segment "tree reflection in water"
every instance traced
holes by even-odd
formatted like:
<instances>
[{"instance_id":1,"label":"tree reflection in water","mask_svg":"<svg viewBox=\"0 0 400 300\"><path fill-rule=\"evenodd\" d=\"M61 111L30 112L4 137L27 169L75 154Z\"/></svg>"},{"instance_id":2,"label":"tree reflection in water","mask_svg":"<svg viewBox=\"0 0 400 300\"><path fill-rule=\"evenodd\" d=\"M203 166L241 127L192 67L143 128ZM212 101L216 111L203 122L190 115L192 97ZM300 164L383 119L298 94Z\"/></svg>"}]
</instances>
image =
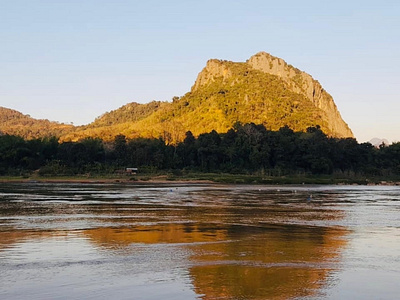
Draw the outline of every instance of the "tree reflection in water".
<instances>
[{"instance_id":1,"label":"tree reflection in water","mask_svg":"<svg viewBox=\"0 0 400 300\"><path fill-rule=\"evenodd\" d=\"M128 187L120 186L65 186L39 185L32 188L19 189L17 194L4 193L0 202L1 226L0 254L18 243L62 237L66 243L73 238L76 243L89 243L93 246L88 253L99 252L98 257L114 257L125 265L126 270L119 271L133 280L139 273L139 262L141 268L156 272L162 268L178 268L184 270L194 292L202 299L285 299L318 295L329 282L331 272L339 267L341 252L345 246L348 230L339 225L345 213L333 203L337 200L335 194L325 194L319 203L316 196L311 204L307 202L308 191L304 189L295 193L289 189L279 192L271 187L261 191L254 187L216 187L182 186L173 190L169 187L149 186ZM118 281L118 270L114 270L114 280ZM72 252L68 255L80 255Z\"/></svg>"}]
</instances>

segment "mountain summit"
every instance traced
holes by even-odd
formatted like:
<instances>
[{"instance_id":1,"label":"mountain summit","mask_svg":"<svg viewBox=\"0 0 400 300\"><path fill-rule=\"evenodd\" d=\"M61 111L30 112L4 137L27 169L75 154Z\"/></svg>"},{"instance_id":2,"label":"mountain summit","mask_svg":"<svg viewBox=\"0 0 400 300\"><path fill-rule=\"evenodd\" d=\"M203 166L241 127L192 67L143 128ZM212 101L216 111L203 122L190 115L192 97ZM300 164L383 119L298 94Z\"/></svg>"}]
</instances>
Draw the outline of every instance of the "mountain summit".
<instances>
[{"instance_id":1,"label":"mountain summit","mask_svg":"<svg viewBox=\"0 0 400 300\"><path fill-rule=\"evenodd\" d=\"M276 76L281 80L282 87L303 96L312 103L313 106L323 112L320 116L322 120L326 125L325 131L327 134L339 137L353 137L353 134L349 127L343 120L333 100L332 96L327 93L322 87L320 83L312 78L312 76L288 64L282 59L271 55L265 52L259 52L247 60L245 68L250 68L250 71L257 70L270 75ZM199 75L192 89L192 92L197 90L204 86L214 82L219 78L223 78L223 83L233 76L237 76L230 66L229 62L217 60L209 60L207 65ZM268 83L266 80L265 85L254 91L269 91ZM291 106L296 107L298 101L294 100ZM268 101L270 95L265 96L264 100ZM267 118L265 122L269 123Z\"/></svg>"},{"instance_id":2,"label":"mountain summit","mask_svg":"<svg viewBox=\"0 0 400 300\"><path fill-rule=\"evenodd\" d=\"M277 130L285 125L296 131L305 131L308 127L319 126L327 135L335 137L353 137L353 133L341 117L332 98L312 76L289 65L283 60L261 51L245 62L236 62L214 59L209 60L203 70L199 73L195 82L190 91L181 97L174 97L172 102L164 102L154 101L146 104L130 103L118 109L104 114L88 125L73 128L67 133L61 134L61 141L74 141L88 137L99 137L106 140L111 140L117 135L122 134L130 138L141 137L161 137L168 143L182 141L189 130L196 136L214 130L222 133L233 127L236 122L263 124L268 130ZM0 126L0 131L4 131Z\"/></svg>"}]
</instances>

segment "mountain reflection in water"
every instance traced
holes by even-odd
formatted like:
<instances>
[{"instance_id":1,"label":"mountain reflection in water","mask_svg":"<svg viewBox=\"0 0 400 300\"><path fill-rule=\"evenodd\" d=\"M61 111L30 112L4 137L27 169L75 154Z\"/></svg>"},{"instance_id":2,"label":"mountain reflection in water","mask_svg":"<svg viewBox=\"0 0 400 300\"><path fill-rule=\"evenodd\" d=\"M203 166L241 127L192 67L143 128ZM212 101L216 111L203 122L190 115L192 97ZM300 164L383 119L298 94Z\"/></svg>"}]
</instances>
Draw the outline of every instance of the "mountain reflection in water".
<instances>
[{"instance_id":1,"label":"mountain reflection in water","mask_svg":"<svg viewBox=\"0 0 400 300\"><path fill-rule=\"evenodd\" d=\"M185 258L196 293L203 296L203 299L257 299L278 298L287 299L293 297L313 295L324 282L330 271L335 268L341 248L345 243L343 237L345 230L292 225L255 227L255 226L218 224L218 220L214 219L215 224L175 224L148 226L137 226L133 228L114 229L110 228L90 229L84 232L93 241L103 247L112 248L122 245L126 246L136 243L153 244L157 245L162 243L175 244L187 249ZM161 255L158 259L165 259Z\"/></svg>"},{"instance_id":2,"label":"mountain reflection in water","mask_svg":"<svg viewBox=\"0 0 400 300\"><path fill-rule=\"evenodd\" d=\"M113 296L118 299L200 299L281 299L323 297L332 285L343 264L343 251L348 247L349 237L357 225L349 214L349 208L365 193L333 187L273 187L205 185L113 185L39 184L1 184L0 189L0 266L2 270L0 277L0 298L36 299L61 297L73 286L74 292L68 291L70 298L107 298ZM313 196L312 201L306 201L311 192Z\"/></svg>"}]
</instances>

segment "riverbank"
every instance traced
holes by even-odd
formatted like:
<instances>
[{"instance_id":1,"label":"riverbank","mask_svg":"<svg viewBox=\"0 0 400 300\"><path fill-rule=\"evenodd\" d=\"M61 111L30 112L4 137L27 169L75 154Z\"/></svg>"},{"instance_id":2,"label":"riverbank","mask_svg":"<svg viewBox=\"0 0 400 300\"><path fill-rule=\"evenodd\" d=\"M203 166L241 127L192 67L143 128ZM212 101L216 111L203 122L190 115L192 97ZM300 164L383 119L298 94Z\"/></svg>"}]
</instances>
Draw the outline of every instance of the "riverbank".
<instances>
[{"instance_id":1,"label":"riverbank","mask_svg":"<svg viewBox=\"0 0 400 300\"><path fill-rule=\"evenodd\" d=\"M346 185L400 185L400 178L385 178L377 177L373 178L342 176L330 176L326 175L316 176L298 175L300 176L267 176L240 174L210 173L188 173L186 174L150 174L130 176L116 175L100 175L92 176L88 175L68 176L54 176L50 177L44 176L8 176L0 176L0 182L11 182L20 183L32 182L55 183L123 183L127 184L132 183L138 184L143 183L190 183L197 184L204 183L247 184L263 184L267 185L280 184L323 184Z\"/></svg>"},{"instance_id":2,"label":"riverbank","mask_svg":"<svg viewBox=\"0 0 400 300\"><path fill-rule=\"evenodd\" d=\"M30 178L16 177L0 177L0 183L72 183L93 184L97 183L102 184L123 183L126 184L133 183L137 184L156 183L168 183L172 182L177 183L214 183L213 181L207 180L195 180L191 179L171 180L167 179L166 176L161 176L139 179L135 179L119 177L118 178L102 177L83 177L79 176L71 177L36 177Z\"/></svg>"}]
</instances>

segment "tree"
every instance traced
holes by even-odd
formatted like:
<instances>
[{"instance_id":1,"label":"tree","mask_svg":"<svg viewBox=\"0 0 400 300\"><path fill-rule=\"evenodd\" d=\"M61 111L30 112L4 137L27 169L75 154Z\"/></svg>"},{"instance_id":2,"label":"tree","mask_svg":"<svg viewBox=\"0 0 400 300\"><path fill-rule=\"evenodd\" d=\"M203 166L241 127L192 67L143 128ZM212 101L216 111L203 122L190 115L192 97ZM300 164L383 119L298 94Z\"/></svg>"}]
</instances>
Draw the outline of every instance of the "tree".
<instances>
[{"instance_id":1,"label":"tree","mask_svg":"<svg viewBox=\"0 0 400 300\"><path fill-rule=\"evenodd\" d=\"M126 164L127 146L127 141L125 136L123 135L116 135L114 139L114 152L117 164L118 165L124 165Z\"/></svg>"}]
</instances>

